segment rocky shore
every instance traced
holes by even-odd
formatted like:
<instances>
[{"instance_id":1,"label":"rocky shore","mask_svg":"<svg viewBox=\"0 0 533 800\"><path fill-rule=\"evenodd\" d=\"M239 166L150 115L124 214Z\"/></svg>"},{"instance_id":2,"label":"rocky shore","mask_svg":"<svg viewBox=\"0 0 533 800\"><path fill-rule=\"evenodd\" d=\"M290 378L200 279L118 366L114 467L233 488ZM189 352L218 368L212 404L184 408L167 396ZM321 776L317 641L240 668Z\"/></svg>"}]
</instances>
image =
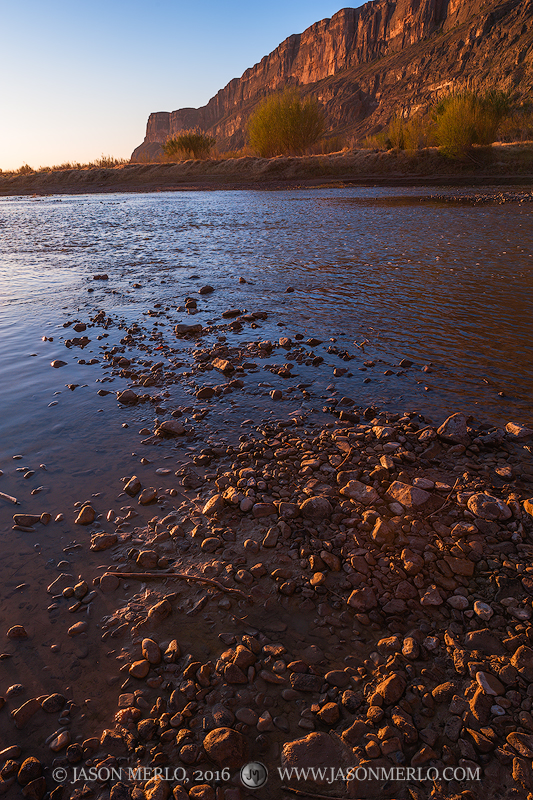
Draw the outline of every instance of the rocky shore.
<instances>
[{"instance_id":1,"label":"rocky shore","mask_svg":"<svg viewBox=\"0 0 533 800\"><path fill-rule=\"evenodd\" d=\"M227 309L220 324L207 327L189 320L168 328L164 307L146 312L153 325L119 323L103 311L65 324L66 351L84 347L96 333L107 371L103 382L126 378L129 388L97 393L122 406L126 426L141 419L140 438L150 456L139 461L152 472L122 475L114 508L100 507L98 496L77 501L69 512L32 514L14 507L13 527L30 535L67 521L82 544L79 574L62 561L48 589L48 611L62 631L48 648L60 657L70 641L82 660L88 652L101 653L100 680L107 685L105 698L78 699L72 686L51 694L30 696L23 683L9 685L1 702L0 794L9 797L112 800L244 800L261 797L438 799L533 798L533 566L533 430L514 420L500 428L458 413L433 421L411 410L401 413L358 407L357 397L338 396L332 386L316 419L300 410L298 399L312 396L312 385L290 382L299 364L330 370L321 351L338 359L332 375L346 373L355 355L305 335L228 343L230 335L259 327L266 313ZM243 388L267 395L268 411L241 422L240 433L221 424L224 403L238 409ZM28 643L28 633L19 620L10 620L2 663ZM270 773L263 788L247 788L239 776L242 766L259 761ZM171 406L174 386L187 386L191 404ZM261 378L264 369L286 381L287 389L270 388ZM336 773L296 779L298 769L332 768ZM201 298L188 297L177 311L192 317ZM211 433L200 451L197 446L205 420L211 420ZM374 367L360 352L361 370Z\"/></svg>"},{"instance_id":2,"label":"rocky shore","mask_svg":"<svg viewBox=\"0 0 533 800\"><path fill-rule=\"evenodd\" d=\"M127 164L108 169L95 169L36 171L28 174L0 173L0 196L126 192L183 191L198 189L265 189L335 185L429 186L463 185L470 186L511 185L517 184L531 187L533 172L533 147L526 143L502 144L476 150L475 157L461 160L448 159L436 147L415 151L383 151L364 149L314 156L265 158L247 157L166 163Z\"/></svg>"}]
</instances>

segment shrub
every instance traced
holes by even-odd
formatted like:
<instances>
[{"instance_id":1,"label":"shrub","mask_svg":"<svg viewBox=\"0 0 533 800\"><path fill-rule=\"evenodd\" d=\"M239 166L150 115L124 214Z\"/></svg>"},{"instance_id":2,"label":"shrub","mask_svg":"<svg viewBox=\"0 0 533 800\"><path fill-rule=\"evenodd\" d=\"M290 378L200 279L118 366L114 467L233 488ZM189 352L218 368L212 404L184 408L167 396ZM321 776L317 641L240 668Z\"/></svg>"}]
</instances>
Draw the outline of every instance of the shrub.
<instances>
[{"instance_id":1,"label":"shrub","mask_svg":"<svg viewBox=\"0 0 533 800\"><path fill-rule=\"evenodd\" d=\"M279 155L302 155L323 136L325 128L324 114L316 101L310 98L302 102L296 90L286 90L285 92L266 98L257 108L250 118L248 124L248 136L251 147L262 157L268 158Z\"/></svg>"},{"instance_id":2,"label":"shrub","mask_svg":"<svg viewBox=\"0 0 533 800\"><path fill-rule=\"evenodd\" d=\"M24 164L16 170L16 174L23 175L30 174L34 172L34 169L27 164Z\"/></svg>"},{"instance_id":3,"label":"shrub","mask_svg":"<svg viewBox=\"0 0 533 800\"><path fill-rule=\"evenodd\" d=\"M471 92L467 92L451 95L443 99L435 108L436 132L437 142L447 155L456 158L465 156L474 144L489 145L495 140L498 127L509 112L510 106L510 99L508 94L496 90L492 90L481 96Z\"/></svg>"},{"instance_id":4,"label":"shrub","mask_svg":"<svg viewBox=\"0 0 533 800\"><path fill-rule=\"evenodd\" d=\"M180 132L176 135L168 138L162 147L164 155L171 160L204 159L208 157L211 149L215 143L215 139L200 131L196 130L185 130Z\"/></svg>"}]
</instances>

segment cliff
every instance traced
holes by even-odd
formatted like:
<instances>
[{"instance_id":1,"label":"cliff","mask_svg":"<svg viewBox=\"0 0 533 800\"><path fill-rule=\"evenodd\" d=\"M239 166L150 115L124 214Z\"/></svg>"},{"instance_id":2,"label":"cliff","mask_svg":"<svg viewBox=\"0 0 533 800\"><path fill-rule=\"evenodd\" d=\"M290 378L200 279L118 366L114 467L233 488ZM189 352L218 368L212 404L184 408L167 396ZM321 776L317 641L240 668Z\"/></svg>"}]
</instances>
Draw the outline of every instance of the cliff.
<instances>
[{"instance_id":1,"label":"cliff","mask_svg":"<svg viewBox=\"0 0 533 800\"><path fill-rule=\"evenodd\" d=\"M357 9L344 8L332 17L316 23L301 34L290 36L275 50L222 89L203 107L150 114L145 140L132 154L133 161L156 159L167 137L182 129L196 127L215 137L220 151L243 147L247 118L262 98L287 86L297 86L303 95L312 94L322 103L327 113L330 131L350 136L363 136L384 126L394 114L400 112L407 116L428 105L450 90L466 88L498 88L511 91L521 98L527 98L533 87L533 0L493 0L480 4L478 0L375 0Z\"/></svg>"}]
</instances>

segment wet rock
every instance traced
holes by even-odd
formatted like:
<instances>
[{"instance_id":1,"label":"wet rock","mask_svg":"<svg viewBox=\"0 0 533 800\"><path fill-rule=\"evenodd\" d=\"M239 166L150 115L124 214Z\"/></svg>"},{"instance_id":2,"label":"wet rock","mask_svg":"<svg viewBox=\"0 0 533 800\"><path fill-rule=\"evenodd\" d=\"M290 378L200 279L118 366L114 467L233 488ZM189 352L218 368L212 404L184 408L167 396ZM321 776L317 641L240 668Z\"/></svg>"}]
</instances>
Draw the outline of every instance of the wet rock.
<instances>
[{"instance_id":1,"label":"wet rock","mask_svg":"<svg viewBox=\"0 0 533 800\"><path fill-rule=\"evenodd\" d=\"M51 362L51 366L54 368L59 368L68 364L65 362L59 359L57 359Z\"/></svg>"},{"instance_id":2,"label":"wet rock","mask_svg":"<svg viewBox=\"0 0 533 800\"><path fill-rule=\"evenodd\" d=\"M129 480L124 487L124 490L129 496L134 497L138 494L141 489L141 482L138 477L134 475Z\"/></svg>"},{"instance_id":3,"label":"wet rock","mask_svg":"<svg viewBox=\"0 0 533 800\"><path fill-rule=\"evenodd\" d=\"M510 422L506 424L505 429L507 434L510 439L518 441L526 440L533 437L533 429L530 428L518 423Z\"/></svg>"},{"instance_id":4,"label":"wet rock","mask_svg":"<svg viewBox=\"0 0 533 800\"><path fill-rule=\"evenodd\" d=\"M320 519L329 518L331 515L333 510L331 505L327 498L322 496L317 496L315 497L311 497L304 501L299 507L300 512L304 517Z\"/></svg>"},{"instance_id":5,"label":"wet rock","mask_svg":"<svg viewBox=\"0 0 533 800\"><path fill-rule=\"evenodd\" d=\"M202 514L208 517L214 516L215 514L219 513L224 510L225 506L225 502L223 496L220 494L215 494L210 498L204 506L202 510Z\"/></svg>"},{"instance_id":6,"label":"wet rock","mask_svg":"<svg viewBox=\"0 0 533 800\"><path fill-rule=\"evenodd\" d=\"M30 527L40 522L41 520L41 515L21 514L16 514L12 516L15 524L20 525L26 527Z\"/></svg>"},{"instance_id":7,"label":"wet rock","mask_svg":"<svg viewBox=\"0 0 533 800\"><path fill-rule=\"evenodd\" d=\"M246 763L248 756L248 747L247 742L244 736L238 732L229 728L221 727L209 732L205 738L203 744L204 749L208 757L218 766L222 768L238 769Z\"/></svg>"},{"instance_id":8,"label":"wet rock","mask_svg":"<svg viewBox=\"0 0 533 800\"><path fill-rule=\"evenodd\" d=\"M139 505L149 505L157 500L157 490L153 487L148 487L143 490L140 494L138 499Z\"/></svg>"},{"instance_id":9,"label":"wet rock","mask_svg":"<svg viewBox=\"0 0 533 800\"><path fill-rule=\"evenodd\" d=\"M456 413L447 418L443 424L437 430L437 434L445 441L466 446L470 445L471 441L467 429L467 419L464 413Z\"/></svg>"},{"instance_id":10,"label":"wet rock","mask_svg":"<svg viewBox=\"0 0 533 800\"><path fill-rule=\"evenodd\" d=\"M83 507L75 520L75 524L84 525L88 525L93 523L95 519L96 514L94 509L89 505L82 506Z\"/></svg>"},{"instance_id":11,"label":"wet rock","mask_svg":"<svg viewBox=\"0 0 533 800\"><path fill-rule=\"evenodd\" d=\"M184 435L185 431L183 424L179 422L179 420L174 419L164 421L155 431L155 435L164 438L170 438Z\"/></svg>"},{"instance_id":12,"label":"wet rock","mask_svg":"<svg viewBox=\"0 0 533 800\"><path fill-rule=\"evenodd\" d=\"M92 536L91 539L90 550L94 552L106 550L114 546L118 540L117 534L113 533L100 533ZM115 576L106 576L110 578Z\"/></svg>"},{"instance_id":13,"label":"wet rock","mask_svg":"<svg viewBox=\"0 0 533 800\"><path fill-rule=\"evenodd\" d=\"M467 504L468 509L477 517L490 521L505 520L512 517L512 512L508 505L499 499L484 493L476 493L469 498Z\"/></svg>"},{"instance_id":14,"label":"wet rock","mask_svg":"<svg viewBox=\"0 0 533 800\"><path fill-rule=\"evenodd\" d=\"M7 637L10 639L25 639L29 637L23 625L15 625L10 628L7 632Z\"/></svg>"},{"instance_id":15,"label":"wet rock","mask_svg":"<svg viewBox=\"0 0 533 800\"><path fill-rule=\"evenodd\" d=\"M205 386L196 391L196 395L197 399L201 400L205 400L210 399L215 395L215 390L211 387Z\"/></svg>"},{"instance_id":16,"label":"wet rock","mask_svg":"<svg viewBox=\"0 0 533 800\"><path fill-rule=\"evenodd\" d=\"M65 705L67 701L65 697L59 693L55 693L50 695L43 700L41 704L43 710L49 713L56 713L60 711Z\"/></svg>"},{"instance_id":17,"label":"wet rock","mask_svg":"<svg viewBox=\"0 0 533 800\"><path fill-rule=\"evenodd\" d=\"M165 599L163 599L150 608L148 615L149 620L153 622L157 622L161 621L165 619L170 615L172 611L172 607L169 601Z\"/></svg>"},{"instance_id":18,"label":"wet rock","mask_svg":"<svg viewBox=\"0 0 533 800\"><path fill-rule=\"evenodd\" d=\"M203 330L202 324L196 324L190 325L183 323L175 325L174 332L177 337L186 336L196 336L201 334Z\"/></svg>"},{"instance_id":19,"label":"wet rock","mask_svg":"<svg viewBox=\"0 0 533 800\"><path fill-rule=\"evenodd\" d=\"M37 698L32 698L18 708L13 711L11 715L17 728L20 729L24 727L29 720L41 707Z\"/></svg>"},{"instance_id":20,"label":"wet rock","mask_svg":"<svg viewBox=\"0 0 533 800\"><path fill-rule=\"evenodd\" d=\"M124 405L135 405L139 401L139 397L136 393L129 389L117 392L117 398L118 402Z\"/></svg>"},{"instance_id":21,"label":"wet rock","mask_svg":"<svg viewBox=\"0 0 533 800\"><path fill-rule=\"evenodd\" d=\"M87 631L88 627L88 623L85 619L76 623L69 628L67 632L70 637L75 637Z\"/></svg>"},{"instance_id":22,"label":"wet rock","mask_svg":"<svg viewBox=\"0 0 533 800\"><path fill-rule=\"evenodd\" d=\"M210 293L214 292L214 288L210 285L203 285L199 290L199 294L202 295L210 294Z\"/></svg>"},{"instance_id":23,"label":"wet rock","mask_svg":"<svg viewBox=\"0 0 533 800\"><path fill-rule=\"evenodd\" d=\"M21 765L17 775L17 780L20 786L25 786L30 782L40 777L42 773L42 766L39 760L34 757L29 757L25 759Z\"/></svg>"}]
</instances>

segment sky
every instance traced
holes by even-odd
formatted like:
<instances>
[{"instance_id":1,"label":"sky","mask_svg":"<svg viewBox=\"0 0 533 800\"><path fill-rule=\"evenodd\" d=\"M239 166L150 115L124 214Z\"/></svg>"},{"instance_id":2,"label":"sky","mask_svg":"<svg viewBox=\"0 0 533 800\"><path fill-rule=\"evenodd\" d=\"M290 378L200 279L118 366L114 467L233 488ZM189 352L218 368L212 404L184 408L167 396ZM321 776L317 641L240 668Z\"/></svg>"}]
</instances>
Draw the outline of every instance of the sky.
<instances>
[{"instance_id":1,"label":"sky","mask_svg":"<svg viewBox=\"0 0 533 800\"><path fill-rule=\"evenodd\" d=\"M2 70L0 80L0 169L7 171L27 164L34 168L76 161L85 163L104 155L127 159L144 138L149 113L204 105L220 89L277 47L284 39L345 7L340 0L270 0L269 4L255 0L194 0L153 0L150 4L136 0L0 0L2 27ZM362 5L358 0L349 6Z\"/></svg>"}]
</instances>

